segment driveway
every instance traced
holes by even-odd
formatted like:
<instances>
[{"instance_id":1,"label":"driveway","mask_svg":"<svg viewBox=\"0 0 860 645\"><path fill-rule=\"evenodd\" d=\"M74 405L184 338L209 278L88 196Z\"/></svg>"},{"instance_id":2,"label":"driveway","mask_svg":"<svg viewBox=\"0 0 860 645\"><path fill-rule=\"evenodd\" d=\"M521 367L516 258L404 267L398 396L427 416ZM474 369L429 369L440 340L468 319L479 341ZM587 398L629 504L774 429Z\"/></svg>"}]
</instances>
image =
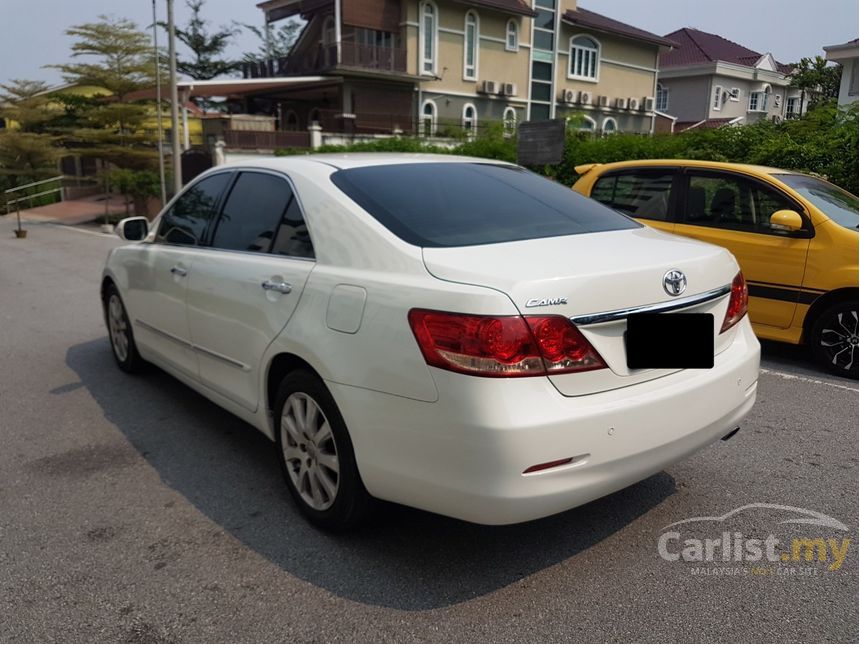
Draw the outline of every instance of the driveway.
<instances>
[{"instance_id":1,"label":"driveway","mask_svg":"<svg viewBox=\"0 0 860 645\"><path fill-rule=\"evenodd\" d=\"M32 222L26 241L12 238L13 218L0 218L0 549L0 640L5 641L769 641L858 641L858 385L825 375L805 362L800 350L766 345L757 404L740 433L639 484L560 516L513 527L482 527L386 504L371 525L356 535L329 536L307 526L290 503L269 440L159 370L131 378L115 369L98 304L99 275L105 256L120 240L97 232ZM751 504L781 505L821 513L845 526L833 535L851 544L840 567L833 571L818 561L797 563L799 572L757 571L711 562L666 561L657 551L666 526L690 518L722 515ZM779 529L783 510L753 505L732 517L731 531L762 537ZM807 538L823 528L793 523ZM722 529L702 531L719 538Z\"/></svg>"}]
</instances>

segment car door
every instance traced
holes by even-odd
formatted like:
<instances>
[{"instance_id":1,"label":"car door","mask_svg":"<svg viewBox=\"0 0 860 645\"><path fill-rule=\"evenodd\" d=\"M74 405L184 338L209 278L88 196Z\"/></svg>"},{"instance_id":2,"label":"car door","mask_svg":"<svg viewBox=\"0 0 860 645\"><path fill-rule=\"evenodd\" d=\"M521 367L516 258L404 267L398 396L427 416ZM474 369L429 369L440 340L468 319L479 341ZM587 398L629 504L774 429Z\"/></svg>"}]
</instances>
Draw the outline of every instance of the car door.
<instances>
[{"instance_id":1,"label":"car door","mask_svg":"<svg viewBox=\"0 0 860 645\"><path fill-rule=\"evenodd\" d=\"M198 372L197 357L192 348L186 310L186 293L189 275L203 243L222 194L229 182L232 173L222 172L203 178L188 186L161 218L154 242L142 245L134 266L128 268L128 289L125 297L132 317L136 341L146 349L157 354L161 361L191 377L197 378Z\"/></svg>"},{"instance_id":2,"label":"car door","mask_svg":"<svg viewBox=\"0 0 860 645\"><path fill-rule=\"evenodd\" d=\"M812 228L801 206L784 193L761 181L734 173L690 169L685 173L684 194L681 218L675 228L675 233L725 247L733 253L741 267L749 287L749 315L753 323L784 329L789 327L794 315L803 280ZM776 230L771 227L770 218L774 212L783 209L796 210L808 223L807 230L793 233Z\"/></svg>"},{"instance_id":3,"label":"car door","mask_svg":"<svg viewBox=\"0 0 860 645\"><path fill-rule=\"evenodd\" d=\"M668 232L673 232L675 224L673 218L675 194L674 185L678 176L678 168L646 168L644 169L626 170L605 175L597 179L592 188L590 196L597 201L637 219L644 224Z\"/></svg>"},{"instance_id":4,"label":"car door","mask_svg":"<svg viewBox=\"0 0 860 645\"><path fill-rule=\"evenodd\" d=\"M228 192L210 237L209 249L196 258L188 281L187 308L192 342L198 357L200 379L202 383L250 411L255 411L259 402L259 379L260 361L267 347L287 324L297 305L308 277L315 264L312 244L298 198L288 179L280 173L244 170L239 172Z\"/></svg>"}]
</instances>

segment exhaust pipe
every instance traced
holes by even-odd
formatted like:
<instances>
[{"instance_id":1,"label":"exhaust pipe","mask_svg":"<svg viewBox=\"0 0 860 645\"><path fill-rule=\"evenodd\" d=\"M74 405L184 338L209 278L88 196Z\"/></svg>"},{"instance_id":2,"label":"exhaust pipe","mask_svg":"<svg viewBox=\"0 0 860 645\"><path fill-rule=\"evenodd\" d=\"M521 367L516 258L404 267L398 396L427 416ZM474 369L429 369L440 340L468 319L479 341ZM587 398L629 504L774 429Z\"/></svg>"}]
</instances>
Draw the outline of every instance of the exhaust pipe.
<instances>
[{"instance_id":1,"label":"exhaust pipe","mask_svg":"<svg viewBox=\"0 0 860 645\"><path fill-rule=\"evenodd\" d=\"M740 429L740 427L738 426L730 432L724 436L723 436L721 440L724 441L728 441L738 433Z\"/></svg>"}]
</instances>

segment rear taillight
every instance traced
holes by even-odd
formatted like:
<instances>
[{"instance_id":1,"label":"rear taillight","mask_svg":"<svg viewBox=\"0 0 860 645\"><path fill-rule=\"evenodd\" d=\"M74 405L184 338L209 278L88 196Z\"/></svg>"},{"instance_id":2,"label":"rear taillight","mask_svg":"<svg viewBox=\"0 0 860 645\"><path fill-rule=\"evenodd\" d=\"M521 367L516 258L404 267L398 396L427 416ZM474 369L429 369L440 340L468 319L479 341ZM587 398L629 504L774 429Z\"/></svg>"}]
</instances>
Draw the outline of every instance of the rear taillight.
<instances>
[{"instance_id":1,"label":"rear taillight","mask_svg":"<svg viewBox=\"0 0 860 645\"><path fill-rule=\"evenodd\" d=\"M421 350L428 365L463 373L491 377L516 377L577 372L603 368L607 366L591 345L569 320L561 316L484 316L415 309L409 312L409 322Z\"/></svg>"},{"instance_id":2,"label":"rear taillight","mask_svg":"<svg viewBox=\"0 0 860 645\"><path fill-rule=\"evenodd\" d=\"M738 272L732 282L729 304L725 316L720 332L721 333L725 332L736 324L746 315L748 308L748 289L742 272Z\"/></svg>"}]
</instances>

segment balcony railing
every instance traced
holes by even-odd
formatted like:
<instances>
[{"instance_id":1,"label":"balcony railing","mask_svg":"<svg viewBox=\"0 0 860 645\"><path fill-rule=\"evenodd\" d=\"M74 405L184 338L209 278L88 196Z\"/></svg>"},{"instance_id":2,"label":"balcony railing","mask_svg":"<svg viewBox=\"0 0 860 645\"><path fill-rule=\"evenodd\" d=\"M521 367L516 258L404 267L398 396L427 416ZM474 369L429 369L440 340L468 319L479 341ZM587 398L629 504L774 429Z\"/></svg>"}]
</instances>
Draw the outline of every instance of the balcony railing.
<instances>
[{"instance_id":1,"label":"balcony railing","mask_svg":"<svg viewBox=\"0 0 860 645\"><path fill-rule=\"evenodd\" d=\"M341 62L337 62L337 45L321 45L312 51L285 57L243 63L243 77L248 78L263 78L312 74L340 68L352 68L387 73L406 73L406 50L399 48L365 45L349 42L341 42Z\"/></svg>"}]
</instances>

